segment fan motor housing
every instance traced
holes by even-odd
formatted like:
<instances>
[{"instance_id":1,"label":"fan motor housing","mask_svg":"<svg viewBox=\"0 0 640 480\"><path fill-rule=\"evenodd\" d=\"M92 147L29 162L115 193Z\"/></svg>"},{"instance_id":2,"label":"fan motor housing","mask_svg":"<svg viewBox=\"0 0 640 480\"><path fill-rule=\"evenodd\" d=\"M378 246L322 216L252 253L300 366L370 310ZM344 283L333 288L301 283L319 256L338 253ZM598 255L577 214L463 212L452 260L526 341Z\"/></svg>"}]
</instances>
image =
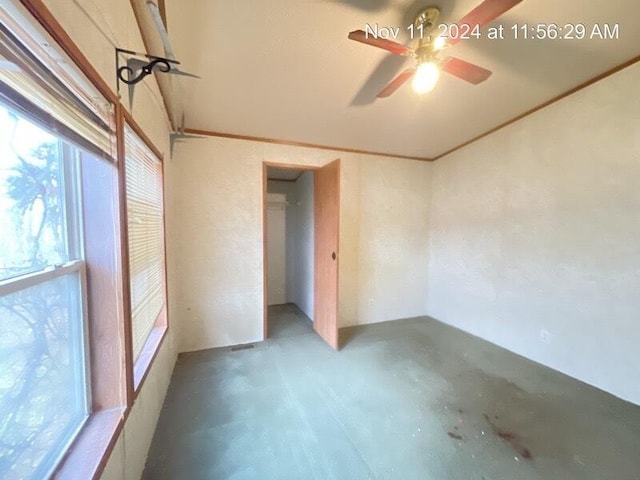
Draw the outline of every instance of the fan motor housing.
<instances>
[{"instance_id":1,"label":"fan motor housing","mask_svg":"<svg viewBox=\"0 0 640 480\"><path fill-rule=\"evenodd\" d=\"M440 10L436 7L428 7L417 15L414 25L415 29L421 32L418 46L415 50L415 56L420 64L428 61L432 61L435 57L436 53L433 47L432 36L430 32L436 28L440 15Z\"/></svg>"},{"instance_id":2,"label":"fan motor housing","mask_svg":"<svg viewBox=\"0 0 640 480\"><path fill-rule=\"evenodd\" d=\"M428 33L435 28L438 20L440 16L440 9L436 7L428 7L417 15L414 25L417 29L421 29L424 34Z\"/></svg>"}]
</instances>

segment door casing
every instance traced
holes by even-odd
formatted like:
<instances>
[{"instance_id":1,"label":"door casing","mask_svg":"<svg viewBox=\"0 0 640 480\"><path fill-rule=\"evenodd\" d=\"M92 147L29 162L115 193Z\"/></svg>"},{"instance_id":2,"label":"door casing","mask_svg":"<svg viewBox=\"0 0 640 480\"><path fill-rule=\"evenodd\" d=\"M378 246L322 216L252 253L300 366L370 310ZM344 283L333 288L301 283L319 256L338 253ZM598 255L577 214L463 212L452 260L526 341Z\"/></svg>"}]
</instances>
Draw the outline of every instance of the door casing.
<instances>
[{"instance_id":1,"label":"door casing","mask_svg":"<svg viewBox=\"0 0 640 480\"><path fill-rule=\"evenodd\" d=\"M267 304L267 219L267 167L284 169L309 170L314 172L314 320L314 330L334 349L339 349L338 322L337 314L338 310L338 272L339 252L338 248L339 242L339 189L340 161L336 160L324 166L315 166L300 164L294 164L263 162L263 306L263 340L268 339ZM335 244L332 252L336 252L336 259L331 258L331 254L320 255L318 251L318 238L319 232L316 227L317 217L317 175L322 169L331 165L337 165L337 200L337 206L333 209L335 213L335 233L332 232ZM323 270L318 264L324 262L328 264L334 264L335 272L334 280L329 284L325 283L318 292L318 272ZM327 312L333 312L332 317L317 324L316 319L319 313L318 306L323 305L322 311ZM329 289L332 291L331 298L322 298ZM326 304L329 300L331 305Z\"/></svg>"}]
</instances>

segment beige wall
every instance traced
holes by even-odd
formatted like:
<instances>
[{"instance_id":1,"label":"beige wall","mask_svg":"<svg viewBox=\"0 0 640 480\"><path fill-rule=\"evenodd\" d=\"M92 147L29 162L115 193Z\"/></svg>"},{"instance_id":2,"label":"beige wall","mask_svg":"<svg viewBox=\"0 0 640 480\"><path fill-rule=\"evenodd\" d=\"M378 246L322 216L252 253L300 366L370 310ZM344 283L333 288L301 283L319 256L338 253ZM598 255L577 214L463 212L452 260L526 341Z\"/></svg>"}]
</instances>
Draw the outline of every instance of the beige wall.
<instances>
[{"instance_id":1,"label":"beige wall","mask_svg":"<svg viewBox=\"0 0 640 480\"><path fill-rule=\"evenodd\" d=\"M314 176L312 171L305 171L293 184L292 194L286 197L291 202L287 209L287 296L288 300L294 303L312 320L314 315L314 209Z\"/></svg>"},{"instance_id":2,"label":"beige wall","mask_svg":"<svg viewBox=\"0 0 640 480\"><path fill-rule=\"evenodd\" d=\"M429 257L428 246L430 234L431 172L432 164L425 164L420 162L372 158L360 163L359 179L358 266L357 325L424 315L427 310L428 263Z\"/></svg>"},{"instance_id":3,"label":"beige wall","mask_svg":"<svg viewBox=\"0 0 640 480\"><path fill-rule=\"evenodd\" d=\"M45 4L114 92L116 91L114 50L116 46L138 51L145 51L129 0L95 0L91 2L79 2L52 0L45 0ZM157 359L130 414L105 471L104 478L116 480L139 479L145 460L176 358L176 347L174 339L175 328L171 328L164 342ZM168 157L169 124L157 86L153 77L149 77L136 87L135 98L132 111L133 116L157 147ZM121 93L123 97L122 102L128 107L126 87ZM168 249L167 254L170 258L172 252Z\"/></svg>"},{"instance_id":4,"label":"beige wall","mask_svg":"<svg viewBox=\"0 0 640 480\"><path fill-rule=\"evenodd\" d=\"M176 274L170 298L181 326L180 351L187 351L257 341L262 338L263 273L262 244L262 161L318 166L340 158L341 164L339 323L345 326L419 315L426 313L426 274L428 262L429 163L230 139L210 137L177 145L173 160L167 164L166 175L175 194L173 207L175 214L173 225L176 263L171 267Z\"/></svg>"},{"instance_id":5,"label":"beige wall","mask_svg":"<svg viewBox=\"0 0 640 480\"><path fill-rule=\"evenodd\" d=\"M104 479L139 479L175 360L177 340L182 351L256 341L262 336L262 161L320 165L341 157L340 326L345 326L424 314L426 313L640 404L637 369L640 359L635 340L640 334L637 320L640 256L636 241L640 237L639 206L640 162L639 97L635 94L640 77L640 67L634 66L433 164L219 138L210 138L177 145L174 159L168 159L168 121L153 77L138 85L132 114L166 157L167 231L171 329L105 470ZM143 48L129 0L96 0L92 2L44 1L94 66L115 91L114 46L138 50Z\"/></svg>"},{"instance_id":6,"label":"beige wall","mask_svg":"<svg viewBox=\"0 0 640 480\"><path fill-rule=\"evenodd\" d=\"M429 284L429 315L636 403L640 403L640 384L638 380L640 324L640 100L640 64L635 65L434 163Z\"/></svg>"},{"instance_id":7,"label":"beige wall","mask_svg":"<svg viewBox=\"0 0 640 480\"><path fill-rule=\"evenodd\" d=\"M142 474L149 449L175 363L176 357L176 349L171 343L171 339L165 339L168 340L158 354L140 393L127 420L113 452L102 476L102 480L138 480Z\"/></svg>"}]
</instances>

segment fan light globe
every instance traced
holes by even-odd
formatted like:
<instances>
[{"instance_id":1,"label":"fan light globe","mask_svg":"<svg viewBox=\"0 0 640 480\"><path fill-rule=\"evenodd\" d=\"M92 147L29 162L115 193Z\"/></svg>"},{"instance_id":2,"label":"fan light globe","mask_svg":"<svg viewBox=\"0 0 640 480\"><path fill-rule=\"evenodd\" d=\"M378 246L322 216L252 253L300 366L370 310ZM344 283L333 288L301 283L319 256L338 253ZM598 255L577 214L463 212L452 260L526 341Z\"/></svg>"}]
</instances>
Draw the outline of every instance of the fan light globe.
<instances>
[{"instance_id":1,"label":"fan light globe","mask_svg":"<svg viewBox=\"0 0 640 480\"><path fill-rule=\"evenodd\" d=\"M433 48L435 51L440 50L444 48L446 44L446 40L443 36L438 36L433 42Z\"/></svg>"},{"instance_id":2,"label":"fan light globe","mask_svg":"<svg viewBox=\"0 0 640 480\"><path fill-rule=\"evenodd\" d=\"M412 87L415 92L419 94L423 94L429 92L435 87L440 75L440 71L437 65L433 62L426 62L417 66L416 72L412 81Z\"/></svg>"}]
</instances>

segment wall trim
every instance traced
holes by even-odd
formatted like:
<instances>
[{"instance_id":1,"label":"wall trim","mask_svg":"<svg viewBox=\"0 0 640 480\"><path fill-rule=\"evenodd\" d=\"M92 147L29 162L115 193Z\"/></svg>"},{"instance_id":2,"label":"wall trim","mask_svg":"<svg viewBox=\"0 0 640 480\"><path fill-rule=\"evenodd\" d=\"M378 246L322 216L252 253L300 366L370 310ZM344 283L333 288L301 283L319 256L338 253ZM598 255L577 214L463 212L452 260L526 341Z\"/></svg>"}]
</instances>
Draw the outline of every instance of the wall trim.
<instances>
[{"instance_id":1,"label":"wall trim","mask_svg":"<svg viewBox=\"0 0 640 480\"><path fill-rule=\"evenodd\" d=\"M184 132L190 134L226 138L244 140L266 143L324 150L349 153L405 159L409 160L428 161L432 161L433 159L426 157L402 155L373 151L334 146L287 140L264 137L226 133L199 129L185 128Z\"/></svg>"},{"instance_id":2,"label":"wall trim","mask_svg":"<svg viewBox=\"0 0 640 480\"><path fill-rule=\"evenodd\" d=\"M433 162L486 137L512 124L549 106L562 100L567 97L596 83L640 61L640 55L639 55L609 70L604 72L581 84L515 117L455 147L433 158Z\"/></svg>"}]
</instances>

